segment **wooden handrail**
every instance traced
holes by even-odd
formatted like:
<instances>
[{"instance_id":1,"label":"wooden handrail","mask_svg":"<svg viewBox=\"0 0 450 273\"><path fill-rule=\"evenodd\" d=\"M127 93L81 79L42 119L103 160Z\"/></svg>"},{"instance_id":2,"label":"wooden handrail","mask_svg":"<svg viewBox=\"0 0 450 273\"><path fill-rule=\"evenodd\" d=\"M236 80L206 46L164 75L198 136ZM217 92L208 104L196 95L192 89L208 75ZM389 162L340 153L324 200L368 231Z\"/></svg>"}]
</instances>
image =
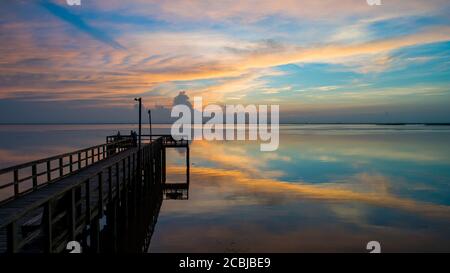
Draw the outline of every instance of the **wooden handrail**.
<instances>
[{"instance_id":1,"label":"wooden handrail","mask_svg":"<svg viewBox=\"0 0 450 273\"><path fill-rule=\"evenodd\" d=\"M112 142L98 145L74 151L49 157L28 162L21 164L12 166L2 169L0 169L0 175L14 170L28 167L32 166L34 164L40 164L45 162L50 161L64 157L81 153L104 146L109 146L116 145L120 143L126 143L130 141L130 139L123 139L125 140L120 140L116 142Z\"/></svg>"},{"instance_id":2,"label":"wooden handrail","mask_svg":"<svg viewBox=\"0 0 450 273\"><path fill-rule=\"evenodd\" d=\"M13 181L8 181L5 183L0 184L0 190L3 190L9 187L14 187L14 191L12 195L7 196L0 200L0 204L7 202L14 199L23 194L36 190L44 185L48 184L68 175L76 172L88 166L107 158L113 154L124 150L132 146L131 139L126 137L123 138L123 139L82 149L37 160L32 161L17 165L5 168L0 170L0 175L4 175L9 173L13 174ZM27 181L31 181L32 183L31 189L25 189L21 191L19 185ZM27 170L27 176L23 177L19 177L20 171L31 167L31 175L29 170ZM44 181L38 183L38 178L42 176L46 176ZM53 172L56 172L60 172L52 177ZM43 168L44 170L38 170L38 166ZM53 167L52 162L57 164L57 166ZM68 172L64 171L69 168Z\"/></svg>"}]
</instances>

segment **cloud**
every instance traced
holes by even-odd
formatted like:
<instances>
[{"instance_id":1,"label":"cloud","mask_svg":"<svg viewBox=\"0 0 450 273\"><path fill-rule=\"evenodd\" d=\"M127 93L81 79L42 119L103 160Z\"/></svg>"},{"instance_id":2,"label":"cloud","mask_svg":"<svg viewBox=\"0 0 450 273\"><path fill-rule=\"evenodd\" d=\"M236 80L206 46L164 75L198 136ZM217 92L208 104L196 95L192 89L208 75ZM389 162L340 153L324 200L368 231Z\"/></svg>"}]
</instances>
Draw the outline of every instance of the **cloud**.
<instances>
[{"instance_id":1,"label":"cloud","mask_svg":"<svg viewBox=\"0 0 450 273\"><path fill-rule=\"evenodd\" d=\"M110 101L111 105L121 105L120 100L137 95L147 96L164 104L170 104L170 99L182 88L188 87L190 95L202 95L206 101L223 103L232 99L242 101L249 97L285 102L294 103L288 88L297 89L295 78L285 84L273 84L281 74L278 66L290 64L323 63L340 65L343 70L366 74L385 71L401 63L393 52L403 48L450 40L449 27L421 27L410 34L385 37L376 37L367 32L367 25L388 14L402 16L414 14L436 14L442 1L409 1L403 4L397 1L388 3L380 9L368 6L364 1L344 1L337 8L334 2L302 1L265 1L225 4L219 1L176 1L168 3L159 1L91 1L87 6L89 13L83 18L64 6L64 1L53 2L47 1L39 2L44 9L24 4L14 14L12 6L4 14L11 14L0 26L0 38L4 41L0 50L0 98L47 101L80 100L93 100ZM135 24L124 24L122 19L116 22L108 15L119 13L127 16L140 15L164 19L165 24L151 29L137 28ZM291 20L302 22L309 21L302 27L310 32L311 39L296 32L290 24ZM87 35L71 35L68 29L74 27ZM58 19L42 22L41 15ZM268 22L273 19L280 27L274 29ZM325 23L329 30L323 31L325 17L333 24ZM205 20L219 22L220 24L203 24ZM407 60L404 65L425 60ZM335 86L341 83L323 83L323 86ZM336 17L330 16L336 9L340 12ZM33 14L32 18L24 20L28 13ZM243 22L255 25L249 29ZM115 40L106 33L115 33ZM84 19L89 17L89 25Z\"/></svg>"},{"instance_id":2,"label":"cloud","mask_svg":"<svg viewBox=\"0 0 450 273\"><path fill-rule=\"evenodd\" d=\"M94 44L85 42L84 47L76 50L65 49L61 41L57 40L50 46L51 50L41 50L30 43L22 52L6 47L1 51L7 50L0 58L3 81L0 97L18 97L26 93L53 93L55 98L68 99L122 98L126 94L133 95L144 94L161 84L172 82L183 82L203 80L215 80L204 87L194 90L194 95L204 95L206 100L214 98L221 101L225 96L240 97L257 90L268 91L266 76L276 76L278 72L272 67L294 63L309 63L322 62L346 64L351 67L371 63L366 60L373 56L381 59L373 64L377 70L389 64L389 58L383 59L388 53L403 47L446 41L450 39L450 27L441 27L428 29L415 34L356 44L344 44L312 45L308 47L301 47L291 44L275 45L269 42L244 43L238 46L239 42L224 35L198 33L193 35L174 33L155 33L150 40L142 35L122 38L128 42L127 51L99 48ZM370 72L376 69L362 68L360 72ZM240 48L245 50L230 51L229 48ZM184 52L180 55L173 55L173 52ZM151 53L153 47L158 50ZM370 56L365 59L360 56Z\"/></svg>"},{"instance_id":3,"label":"cloud","mask_svg":"<svg viewBox=\"0 0 450 273\"><path fill-rule=\"evenodd\" d=\"M201 0L193 1L176 0L170 1L148 0L137 0L124 2L120 0L110 0L108 1L95 1L98 9L111 11L126 8L135 14L150 14L154 17L172 22L181 21L205 21L237 23L241 24L246 23L251 24L275 16L297 20L323 20L334 21L352 17L362 18L366 20L374 20L380 18L402 17L440 12L443 6L448 3L444 0L431 0L427 1L415 0L406 1L394 0L387 1L381 6L369 6L365 0L319 0L282 0L278 1L268 0L224 1Z\"/></svg>"},{"instance_id":4,"label":"cloud","mask_svg":"<svg viewBox=\"0 0 450 273\"><path fill-rule=\"evenodd\" d=\"M55 16L68 23L87 34L93 38L101 42L109 45L116 49L126 49L122 45L106 34L104 30L98 29L88 24L78 16L61 6L45 0L38 3L48 11Z\"/></svg>"}]
</instances>

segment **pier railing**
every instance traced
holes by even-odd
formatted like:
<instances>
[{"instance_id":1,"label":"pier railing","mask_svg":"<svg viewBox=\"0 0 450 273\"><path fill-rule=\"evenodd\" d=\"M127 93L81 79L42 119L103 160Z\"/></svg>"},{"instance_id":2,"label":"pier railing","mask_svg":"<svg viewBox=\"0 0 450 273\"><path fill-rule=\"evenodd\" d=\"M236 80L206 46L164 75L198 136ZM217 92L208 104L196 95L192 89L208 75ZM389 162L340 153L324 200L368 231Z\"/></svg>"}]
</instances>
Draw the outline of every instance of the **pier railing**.
<instances>
[{"instance_id":1,"label":"pier railing","mask_svg":"<svg viewBox=\"0 0 450 273\"><path fill-rule=\"evenodd\" d=\"M142 194L153 185L162 185L162 165L161 160L162 138L142 147L140 154L137 148L128 150L102 163L91 171L78 179L75 175L71 175L73 182L67 183L61 188L48 187L47 190L28 194L25 198L32 201L27 202L23 199L19 199L7 204L8 209L4 211L6 218L0 212L0 253L6 249L9 252L15 252L28 251L33 252L37 249L47 252L60 252L65 248L68 241L76 240L84 234L88 225L92 236L88 247L94 251L99 251L100 230L99 221L105 214L105 208L115 202L124 206L127 211L127 206L136 207L130 204L139 200L136 194ZM23 200L24 204L11 204ZM6 213L15 209L17 213ZM129 193L133 193L133 198L130 198Z\"/></svg>"},{"instance_id":2,"label":"pier railing","mask_svg":"<svg viewBox=\"0 0 450 273\"><path fill-rule=\"evenodd\" d=\"M47 184L52 183L68 175L70 175L97 162L105 159L117 153L127 149L133 145L133 140L129 137L123 137L119 140L75 151L37 160L6 168L0 170L0 205L17 198L23 195L36 190Z\"/></svg>"},{"instance_id":3,"label":"pier railing","mask_svg":"<svg viewBox=\"0 0 450 273\"><path fill-rule=\"evenodd\" d=\"M174 139L172 135L168 134L151 134L153 135L142 134L141 137L141 141L144 142L151 142L160 139L162 140L162 144L167 147L187 147L185 146L189 144L189 141L185 139L178 140ZM131 137L127 135L125 136L111 135L106 137L106 142L109 143L117 141L124 137L129 138Z\"/></svg>"}]
</instances>

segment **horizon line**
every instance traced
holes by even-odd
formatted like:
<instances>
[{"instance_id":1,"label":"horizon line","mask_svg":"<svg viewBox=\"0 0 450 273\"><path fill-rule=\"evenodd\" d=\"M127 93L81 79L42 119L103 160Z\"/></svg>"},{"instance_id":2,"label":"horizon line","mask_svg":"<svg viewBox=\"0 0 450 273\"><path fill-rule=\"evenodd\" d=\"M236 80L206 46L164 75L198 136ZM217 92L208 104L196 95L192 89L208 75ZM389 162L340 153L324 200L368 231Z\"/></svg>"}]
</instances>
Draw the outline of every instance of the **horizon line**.
<instances>
[{"instance_id":1,"label":"horizon line","mask_svg":"<svg viewBox=\"0 0 450 273\"><path fill-rule=\"evenodd\" d=\"M446 125L450 126L450 122L280 122L279 125ZM139 122L5 122L0 122L0 126L3 125L137 125ZM154 122L151 124L158 125L170 125L173 123L159 122ZM259 125L256 123L234 123L235 125L239 124L252 125ZM143 121L142 125L147 125L149 124ZM205 122L201 124L206 124ZM222 124L227 124L226 122Z\"/></svg>"}]
</instances>

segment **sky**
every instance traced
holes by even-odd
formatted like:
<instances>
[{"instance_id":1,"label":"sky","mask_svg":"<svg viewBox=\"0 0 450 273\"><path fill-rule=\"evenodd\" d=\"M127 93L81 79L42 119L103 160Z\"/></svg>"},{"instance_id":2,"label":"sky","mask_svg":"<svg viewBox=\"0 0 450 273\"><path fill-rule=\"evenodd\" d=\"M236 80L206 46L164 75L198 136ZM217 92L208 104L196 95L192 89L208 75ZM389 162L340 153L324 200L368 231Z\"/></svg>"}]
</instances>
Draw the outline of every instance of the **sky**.
<instances>
[{"instance_id":1,"label":"sky","mask_svg":"<svg viewBox=\"0 0 450 273\"><path fill-rule=\"evenodd\" d=\"M202 96L205 104L280 104L280 122L450 122L450 0L382 0L382 5L368 5L366 0L296 0L194 1L180 0L164 1L142 0L81 0L81 6L69 6L66 0L2 0L0 8L0 123L45 122L124 122L135 121L135 97L142 97L146 108L161 106L170 107L175 96L184 90L189 97Z\"/></svg>"}]
</instances>

